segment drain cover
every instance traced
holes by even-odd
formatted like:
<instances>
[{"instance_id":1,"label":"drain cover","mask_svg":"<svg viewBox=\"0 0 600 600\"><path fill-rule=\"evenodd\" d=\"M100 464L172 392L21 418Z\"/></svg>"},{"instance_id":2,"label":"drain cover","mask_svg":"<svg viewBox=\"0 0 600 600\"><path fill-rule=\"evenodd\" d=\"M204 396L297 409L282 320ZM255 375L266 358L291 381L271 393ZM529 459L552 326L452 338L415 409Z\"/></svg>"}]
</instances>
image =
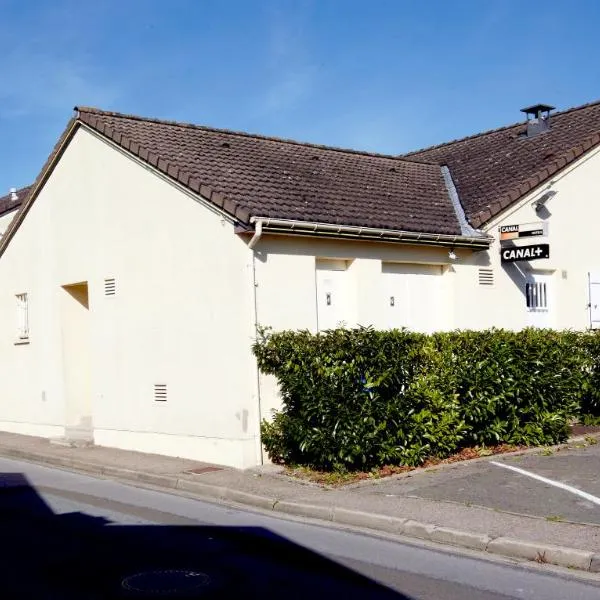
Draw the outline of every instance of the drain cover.
<instances>
[{"instance_id":1,"label":"drain cover","mask_svg":"<svg viewBox=\"0 0 600 600\"><path fill-rule=\"evenodd\" d=\"M176 569L170 570L159 570L143 572L126 577L122 582L122 587L126 590L159 596L174 596L196 592L202 588L210 586L211 580L209 576L205 573L190 570Z\"/></svg>"},{"instance_id":2,"label":"drain cover","mask_svg":"<svg viewBox=\"0 0 600 600\"><path fill-rule=\"evenodd\" d=\"M185 473L194 474L201 474L220 471L223 470L222 468L210 466L206 466L204 467L200 467L187 470Z\"/></svg>"}]
</instances>

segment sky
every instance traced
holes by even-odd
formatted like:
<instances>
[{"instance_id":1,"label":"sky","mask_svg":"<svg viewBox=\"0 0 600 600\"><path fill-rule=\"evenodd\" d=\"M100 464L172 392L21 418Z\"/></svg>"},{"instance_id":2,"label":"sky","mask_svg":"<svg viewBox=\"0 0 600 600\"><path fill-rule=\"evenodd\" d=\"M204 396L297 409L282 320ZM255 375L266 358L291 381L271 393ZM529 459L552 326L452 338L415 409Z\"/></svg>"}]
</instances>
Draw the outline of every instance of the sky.
<instances>
[{"instance_id":1,"label":"sky","mask_svg":"<svg viewBox=\"0 0 600 600\"><path fill-rule=\"evenodd\" d=\"M549 0L537 3L509 0L57 0L0 0L0 196L11 187L25 186L34 180L77 105L85 106L384 153L397 154L522 120L521 107L542 102L563 109L600 99L600 3L596 0Z\"/></svg>"}]
</instances>

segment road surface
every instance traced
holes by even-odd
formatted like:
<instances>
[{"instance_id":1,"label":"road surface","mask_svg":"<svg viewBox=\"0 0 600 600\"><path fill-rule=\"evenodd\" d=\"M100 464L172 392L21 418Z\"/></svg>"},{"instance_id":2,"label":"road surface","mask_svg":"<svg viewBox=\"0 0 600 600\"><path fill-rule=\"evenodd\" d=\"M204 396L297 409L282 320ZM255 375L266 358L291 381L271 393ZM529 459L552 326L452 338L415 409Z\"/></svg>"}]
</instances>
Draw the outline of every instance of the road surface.
<instances>
[{"instance_id":1,"label":"road surface","mask_svg":"<svg viewBox=\"0 0 600 600\"><path fill-rule=\"evenodd\" d=\"M379 538L298 520L288 520L114 482L12 460L0 459L0 526L3 549L0 595L7 598L25 597L77 599L186 597L201 598L320 598L336 594L341 598L384 598L428 600L509 600L513 599L590 600L600 598L600 582L544 568L483 559L429 547Z\"/></svg>"}]
</instances>

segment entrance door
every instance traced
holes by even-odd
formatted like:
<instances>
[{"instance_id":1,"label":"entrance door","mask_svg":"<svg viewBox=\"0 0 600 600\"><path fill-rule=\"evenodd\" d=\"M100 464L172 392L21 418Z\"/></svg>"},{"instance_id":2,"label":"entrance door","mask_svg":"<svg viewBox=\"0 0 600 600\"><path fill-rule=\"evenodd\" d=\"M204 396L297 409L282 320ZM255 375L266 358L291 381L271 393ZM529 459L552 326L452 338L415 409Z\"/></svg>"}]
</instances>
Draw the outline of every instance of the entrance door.
<instances>
[{"instance_id":1,"label":"entrance door","mask_svg":"<svg viewBox=\"0 0 600 600\"><path fill-rule=\"evenodd\" d=\"M590 321L590 327L593 329L600 329L600 271L599 271L589 273L589 299Z\"/></svg>"},{"instance_id":2,"label":"entrance door","mask_svg":"<svg viewBox=\"0 0 600 600\"><path fill-rule=\"evenodd\" d=\"M527 322L528 326L542 328L548 328L552 327L552 280L550 275L544 274L530 274L527 279L525 286L525 295L527 314Z\"/></svg>"},{"instance_id":3,"label":"entrance door","mask_svg":"<svg viewBox=\"0 0 600 600\"><path fill-rule=\"evenodd\" d=\"M66 414L66 438L91 441L93 437L89 347L90 343L89 314L89 299L87 282L83 282L64 286L61 301L62 332Z\"/></svg>"},{"instance_id":4,"label":"entrance door","mask_svg":"<svg viewBox=\"0 0 600 600\"><path fill-rule=\"evenodd\" d=\"M340 260L318 260L316 266L317 314L319 331L337 328L343 325L352 325L350 306L350 294L346 261Z\"/></svg>"},{"instance_id":5,"label":"entrance door","mask_svg":"<svg viewBox=\"0 0 600 600\"><path fill-rule=\"evenodd\" d=\"M444 328L443 309L444 296L441 289L442 279L442 266L434 265L406 264L395 263L382 263L383 292L383 306L384 324L386 328L400 328L405 327L413 331L426 332L430 333Z\"/></svg>"}]
</instances>

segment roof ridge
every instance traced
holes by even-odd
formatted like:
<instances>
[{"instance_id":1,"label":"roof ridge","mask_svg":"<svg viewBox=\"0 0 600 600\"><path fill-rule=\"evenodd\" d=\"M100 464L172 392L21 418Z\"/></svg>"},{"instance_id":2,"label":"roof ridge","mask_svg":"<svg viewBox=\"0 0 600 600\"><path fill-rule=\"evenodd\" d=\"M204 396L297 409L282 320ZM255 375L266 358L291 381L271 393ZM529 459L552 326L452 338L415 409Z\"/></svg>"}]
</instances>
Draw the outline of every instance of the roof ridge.
<instances>
[{"instance_id":1,"label":"roof ridge","mask_svg":"<svg viewBox=\"0 0 600 600\"><path fill-rule=\"evenodd\" d=\"M393 160L413 163L437 165L436 162L418 161L399 155L379 153L314 143L312 142L304 142L292 139L221 128L213 127L186 122L155 118L104 110L92 107L80 106L75 106L74 110L81 114L81 112L159 124L219 133L262 140L295 145L299 146L345 153Z\"/></svg>"},{"instance_id":2,"label":"roof ridge","mask_svg":"<svg viewBox=\"0 0 600 600\"><path fill-rule=\"evenodd\" d=\"M415 150L399 156L401 158L408 158L414 155L444 147L457 143L470 140L494 133L525 125L524 121L519 122L483 131L460 138L458 138L430 146ZM552 113L553 118L557 116L584 109L596 105L600 104L600 99L591 102Z\"/></svg>"}]
</instances>

